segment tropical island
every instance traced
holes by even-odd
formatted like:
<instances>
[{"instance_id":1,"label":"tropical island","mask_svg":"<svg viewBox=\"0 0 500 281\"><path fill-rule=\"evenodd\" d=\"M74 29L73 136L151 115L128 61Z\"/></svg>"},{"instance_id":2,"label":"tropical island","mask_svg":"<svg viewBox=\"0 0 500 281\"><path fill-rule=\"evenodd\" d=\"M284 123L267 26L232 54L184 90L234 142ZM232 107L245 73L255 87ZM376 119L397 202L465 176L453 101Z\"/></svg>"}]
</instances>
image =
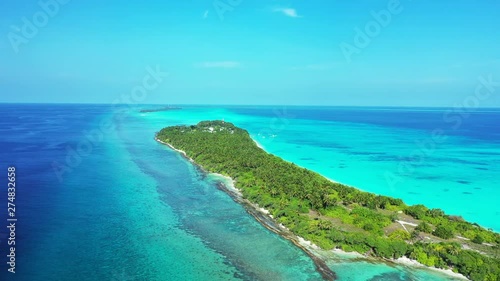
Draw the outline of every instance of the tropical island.
<instances>
[{"instance_id":1,"label":"tropical island","mask_svg":"<svg viewBox=\"0 0 500 281\"><path fill-rule=\"evenodd\" d=\"M272 218L298 236L310 241L324 250L340 249L349 252L356 252L368 256L393 260L405 258L417 261L425 266L452 270L463 275L472 280L500 281L500 235L473 223L468 222L459 216L446 215L441 209L430 209L422 205L408 206L400 199L364 192L352 187L331 181L317 173L298 166L266 152L255 143L247 131L225 121L204 121L196 125L186 126L175 126L162 129L156 136L158 140L184 152L186 156L202 167L206 172L217 173L232 178L235 186L247 200L269 211Z\"/></svg>"},{"instance_id":2,"label":"tropical island","mask_svg":"<svg viewBox=\"0 0 500 281\"><path fill-rule=\"evenodd\" d=\"M169 111L176 110L180 110L183 108L177 107L168 106L166 107L159 108L153 109L144 109L140 110L140 113L149 113L156 112Z\"/></svg>"}]
</instances>

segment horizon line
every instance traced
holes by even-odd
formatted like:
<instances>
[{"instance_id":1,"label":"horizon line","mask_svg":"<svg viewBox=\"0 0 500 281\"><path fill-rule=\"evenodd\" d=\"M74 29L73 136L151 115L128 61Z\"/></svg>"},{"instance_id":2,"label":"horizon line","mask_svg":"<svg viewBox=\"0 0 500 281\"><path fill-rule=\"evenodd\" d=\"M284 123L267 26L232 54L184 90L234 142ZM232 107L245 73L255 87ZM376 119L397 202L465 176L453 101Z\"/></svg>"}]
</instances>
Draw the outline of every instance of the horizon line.
<instances>
[{"instance_id":1,"label":"horizon line","mask_svg":"<svg viewBox=\"0 0 500 281\"><path fill-rule=\"evenodd\" d=\"M124 106L122 105L145 106L213 106L256 106L275 107L279 106L294 107L341 107L348 108L346 107L371 108L444 108L448 109L450 108L454 108L454 106L442 106L426 105L428 106L418 105L413 106L411 105L334 105L298 104L207 104L185 103L138 103L134 104L120 103L115 104L109 103L78 102L0 102L0 105L10 104L29 105L117 105ZM483 109L500 109L500 107L482 107L480 106L476 108Z\"/></svg>"}]
</instances>

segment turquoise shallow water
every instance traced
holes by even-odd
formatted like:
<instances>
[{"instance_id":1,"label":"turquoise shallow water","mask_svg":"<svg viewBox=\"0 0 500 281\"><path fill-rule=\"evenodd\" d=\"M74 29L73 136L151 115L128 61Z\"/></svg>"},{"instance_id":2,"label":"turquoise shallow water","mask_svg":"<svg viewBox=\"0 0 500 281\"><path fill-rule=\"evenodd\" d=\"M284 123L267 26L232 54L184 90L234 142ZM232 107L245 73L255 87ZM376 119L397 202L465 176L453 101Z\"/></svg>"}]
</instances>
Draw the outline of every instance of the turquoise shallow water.
<instances>
[{"instance_id":1,"label":"turquoise shallow water","mask_svg":"<svg viewBox=\"0 0 500 281\"><path fill-rule=\"evenodd\" d=\"M451 214L458 215L496 231L500 230L500 210L497 203L499 197L500 171L500 111L489 110L478 112L463 120L461 127L455 129L454 123L447 123L443 118L447 109L393 109L365 108L361 109L335 108L265 107L223 108L201 109L189 108L181 112L165 112L143 116L149 120L167 119L173 123L193 123L205 119L225 119L245 128L269 152L335 180L371 192L401 198L408 204L424 204L433 208L440 208ZM433 130L442 130L447 138L444 142L432 142Z\"/></svg>"},{"instance_id":2,"label":"turquoise shallow water","mask_svg":"<svg viewBox=\"0 0 500 281\"><path fill-rule=\"evenodd\" d=\"M152 114L140 114L139 118L148 120L148 124L156 125L160 128L167 124L194 124L202 120L213 119L223 119L234 123L250 131L253 137L268 151L289 160L319 172L332 178L344 182L350 182L329 175L331 168L337 164L330 161L324 162L326 151L332 153L332 160L338 155L333 153L330 148L325 149L321 145L321 139L330 140L334 138L329 130L324 130L329 124L324 124L303 120L293 120L293 125L291 120L282 121L285 126L278 126L276 109L268 108L263 110L273 112L274 116L270 117L250 116L238 113L239 108L204 108L187 108L182 111L159 112ZM455 280L453 278L431 271L400 266L369 262L357 259L347 259L333 255L327 255L326 259L331 267L338 275L341 280ZM364 125L349 124L351 131L355 131ZM351 172L351 176L358 179L357 173ZM308 141L309 146L297 145ZM340 160L338 167L345 167ZM336 134L342 134L342 132L330 130ZM327 132L326 136L319 132ZM301 121L306 124L298 125ZM381 194L388 194L384 190ZM357 168L354 164L351 168ZM349 142L347 137L345 141ZM282 135L282 139L278 136Z\"/></svg>"},{"instance_id":3,"label":"turquoise shallow water","mask_svg":"<svg viewBox=\"0 0 500 281\"><path fill-rule=\"evenodd\" d=\"M368 165L367 158L360 157L351 159L343 154L357 151L357 142L363 143L369 140L352 140L348 138L365 126L373 140L373 130L390 130L386 128L370 128L365 124L333 124L295 117L280 125L273 108L258 108L258 112L250 114L242 109L209 107L142 114L136 111L130 112L70 171L64 173L62 182L58 181L52 168L53 162L65 163L68 147L76 147L85 137L89 131L99 127L99 122L111 116L111 107L87 105L59 106L47 105L12 105L1 108L5 112L13 112L3 119L0 130L18 133L5 135L1 157L3 166L15 164L19 171L19 215L23 222L19 227L18 274L13 278L0 271L1 280L297 280L321 280L310 258L291 243L265 229L238 204L217 187L217 179L203 174L177 153L153 140L154 133L167 125L190 124L207 119L225 119L245 128L269 151L338 180L349 179L366 183L376 172L371 170L356 177L351 169ZM326 252L325 257L328 264L338 275L340 280L453 280L432 271L352 259ZM399 192L409 198L416 195L398 189L381 189L387 192ZM376 139L383 144L387 132ZM342 147L342 143L349 143L350 150ZM0 235L2 252L5 246ZM446 208L454 205L448 201ZM364 189L374 188L367 184Z\"/></svg>"}]
</instances>

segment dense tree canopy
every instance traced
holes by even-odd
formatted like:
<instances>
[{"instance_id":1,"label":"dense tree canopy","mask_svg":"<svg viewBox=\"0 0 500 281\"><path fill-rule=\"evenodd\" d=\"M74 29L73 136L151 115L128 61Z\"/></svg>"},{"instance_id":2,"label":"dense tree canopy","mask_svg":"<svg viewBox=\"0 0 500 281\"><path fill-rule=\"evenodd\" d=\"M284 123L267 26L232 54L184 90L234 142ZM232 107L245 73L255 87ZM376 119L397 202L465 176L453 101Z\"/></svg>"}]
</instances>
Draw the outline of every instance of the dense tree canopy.
<instances>
[{"instance_id":1,"label":"dense tree canopy","mask_svg":"<svg viewBox=\"0 0 500 281\"><path fill-rule=\"evenodd\" d=\"M489 257L473 251L462 249L461 245L454 242L430 243L419 242L419 232L430 233L446 240L452 238L456 233L478 242L500 243L500 239L498 234L457 218L448 216L440 209L429 209L422 205L406 206L402 200L360 191L354 188L333 182L312 171L305 169L267 153L256 145L247 132L229 123L221 121L206 121L192 126L178 126L162 129L157 135L158 139L186 152L187 156L208 171L232 177L236 185L247 199L269 210L277 221L287 227L296 234L312 241L324 249L341 248L347 251L354 251L379 257L388 258L410 257L428 266L443 268L451 268L474 280L500 280L500 263L497 258ZM411 234L405 229L390 230L401 211L420 221L420 225Z\"/></svg>"}]
</instances>

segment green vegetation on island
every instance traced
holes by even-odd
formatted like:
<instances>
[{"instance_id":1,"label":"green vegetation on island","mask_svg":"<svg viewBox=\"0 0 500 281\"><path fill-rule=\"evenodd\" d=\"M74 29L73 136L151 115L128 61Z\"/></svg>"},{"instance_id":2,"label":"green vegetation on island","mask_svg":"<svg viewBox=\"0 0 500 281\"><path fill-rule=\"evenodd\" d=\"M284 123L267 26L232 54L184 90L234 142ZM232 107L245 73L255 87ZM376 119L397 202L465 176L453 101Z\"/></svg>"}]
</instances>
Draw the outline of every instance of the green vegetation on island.
<instances>
[{"instance_id":1,"label":"green vegetation on island","mask_svg":"<svg viewBox=\"0 0 500 281\"><path fill-rule=\"evenodd\" d=\"M500 261L499 256L500 234L465 221L460 217L446 215L441 209L429 209L422 205L406 206L402 200L360 191L352 187L333 182L314 172L300 167L268 153L257 146L246 131L224 121L205 121L193 126L175 126L162 129L157 135L158 139L180 150L209 172L219 173L235 179L235 186L242 191L244 197L269 211L275 219L297 235L313 242L320 247L327 250L337 248L347 251L355 251L366 255L390 259L406 257L416 260L426 266L452 270L474 280L500 281Z\"/></svg>"}]
</instances>

